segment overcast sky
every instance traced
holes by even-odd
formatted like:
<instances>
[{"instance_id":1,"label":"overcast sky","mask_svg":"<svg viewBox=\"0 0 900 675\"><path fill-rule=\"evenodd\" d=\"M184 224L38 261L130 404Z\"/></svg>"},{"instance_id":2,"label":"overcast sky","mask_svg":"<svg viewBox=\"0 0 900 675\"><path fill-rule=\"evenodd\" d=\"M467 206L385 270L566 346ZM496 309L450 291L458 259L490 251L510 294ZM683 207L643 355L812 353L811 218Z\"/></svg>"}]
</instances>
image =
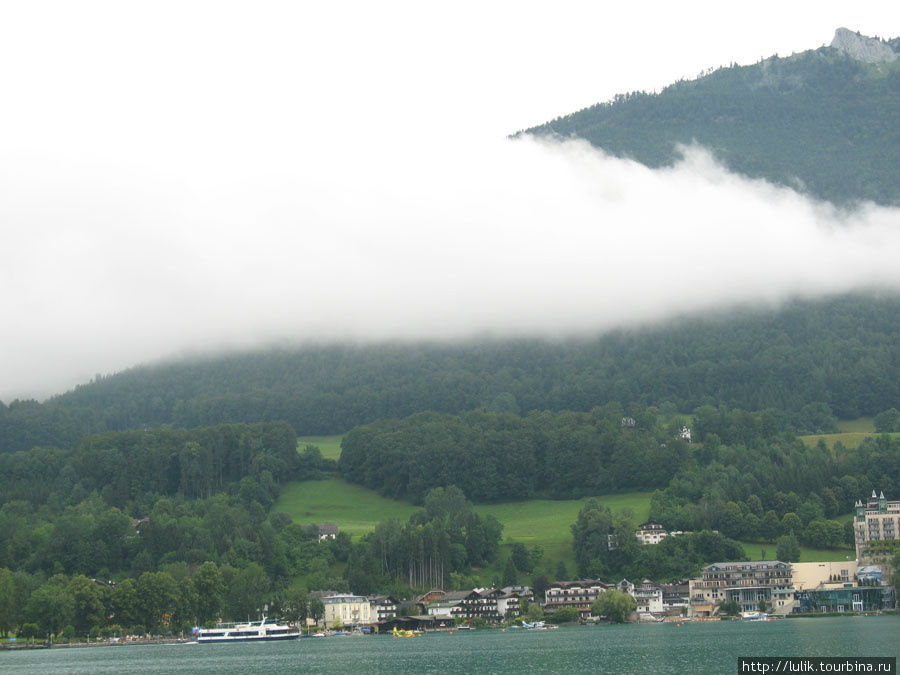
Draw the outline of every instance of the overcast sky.
<instances>
[{"instance_id":1,"label":"overcast sky","mask_svg":"<svg viewBox=\"0 0 900 675\"><path fill-rule=\"evenodd\" d=\"M36 2L0 4L0 400L59 393L91 378L181 352L308 338L372 339L590 332L743 302L769 302L871 286L900 288L898 210L870 207L845 215L786 190L728 175L700 148L687 149L684 163L662 172L607 157L583 144L506 140L508 134L632 90L652 90L731 62L747 64L828 44L837 26L883 37L900 36L900 12L888 2L754 2L739 13L718 3L482 2Z\"/></svg>"}]
</instances>

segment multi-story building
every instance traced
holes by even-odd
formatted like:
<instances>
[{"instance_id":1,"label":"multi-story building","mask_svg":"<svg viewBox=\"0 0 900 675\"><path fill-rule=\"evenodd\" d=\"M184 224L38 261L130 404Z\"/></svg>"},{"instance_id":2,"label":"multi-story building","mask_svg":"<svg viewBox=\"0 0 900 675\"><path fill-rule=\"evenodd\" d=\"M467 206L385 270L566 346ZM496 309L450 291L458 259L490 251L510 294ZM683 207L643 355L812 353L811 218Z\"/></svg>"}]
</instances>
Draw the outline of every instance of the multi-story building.
<instances>
[{"instance_id":1,"label":"multi-story building","mask_svg":"<svg viewBox=\"0 0 900 675\"><path fill-rule=\"evenodd\" d=\"M382 595L380 596L370 596L369 600L372 607L372 613L376 620L380 622L392 618L396 617L398 613L399 603L396 599L388 595Z\"/></svg>"},{"instance_id":2,"label":"multi-story building","mask_svg":"<svg viewBox=\"0 0 900 675\"><path fill-rule=\"evenodd\" d=\"M857 561L845 561L841 562L792 563L793 584L796 590L796 600L792 612L851 612L876 611L885 608L893 607L893 588L883 582L882 568L878 566L857 566Z\"/></svg>"},{"instance_id":3,"label":"multi-story building","mask_svg":"<svg viewBox=\"0 0 900 675\"><path fill-rule=\"evenodd\" d=\"M438 602L430 603L427 608L428 615L441 616L448 615L465 620L480 618L490 622L496 622L503 618L499 607L500 601L506 594L498 589L475 589L466 591L447 591ZM507 609L506 603L502 605Z\"/></svg>"},{"instance_id":4,"label":"multi-story building","mask_svg":"<svg viewBox=\"0 0 900 675\"><path fill-rule=\"evenodd\" d=\"M652 521L647 521L639 526L635 532L635 536L642 545L650 545L657 544L669 535L662 524Z\"/></svg>"},{"instance_id":5,"label":"multi-story building","mask_svg":"<svg viewBox=\"0 0 900 675\"><path fill-rule=\"evenodd\" d=\"M865 504L860 500L856 501L855 508L854 530L857 560L862 560L878 553L879 545L875 542L895 541L900 539L900 501L886 501L883 491L878 496L874 490L871 497Z\"/></svg>"},{"instance_id":6,"label":"multi-story building","mask_svg":"<svg viewBox=\"0 0 900 675\"><path fill-rule=\"evenodd\" d=\"M690 590L691 612L693 616L712 616L716 611L716 606L722 602L736 602L743 611L754 611L758 609L760 600L764 600L769 608L786 610L788 599L792 599L794 594L792 583L790 565L779 561L754 561L752 562L725 562L708 565L702 569L702 578L690 580Z\"/></svg>"},{"instance_id":7,"label":"multi-story building","mask_svg":"<svg viewBox=\"0 0 900 675\"><path fill-rule=\"evenodd\" d=\"M497 603L498 612L503 618L510 619L517 617L521 614L520 607L520 601L524 599L526 603L533 602L534 596L532 589L527 586L508 586L501 589L501 595L498 596Z\"/></svg>"},{"instance_id":8,"label":"multi-story building","mask_svg":"<svg viewBox=\"0 0 900 675\"><path fill-rule=\"evenodd\" d=\"M660 615L664 612L663 599L663 592L662 587L645 578L640 585L634 585L631 594L636 602L636 610L639 615L645 614L655 616Z\"/></svg>"},{"instance_id":9,"label":"multi-story building","mask_svg":"<svg viewBox=\"0 0 900 675\"><path fill-rule=\"evenodd\" d=\"M690 590L689 583L685 581L677 583L661 585L663 608L664 613L671 616L680 616L687 611L689 606Z\"/></svg>"},{"instance_id":10,"label":"multi-story building","mask_svg":"<svg viewBox=\"0 0 900 675\"><path fill-rule=\"evenodd\" d=\"M848 584L848 588L832 588L817 590L798 591L797 596L796 609L797 613L842 612L863 612L878 611L889 605L885 604L885 593L883 587L862 587Z\"/></svg>"},{"instance_id":11,"label":"multi-story building","mask_svg":"<svg viewBox=\"0 0 900 675\"><path fill-rule=\"evenodd\" d=\"M833 562L791 562L792 584L796 591L807 591L832 585L841 587L856 580L858 565L856 561L837 561Z\"/></svg>"},{"instance_id":12,"label":"multi-story building","mask_svg":"<svg viewBox=\"0 0 900 675\"><path fill-rule=\"evenodd\" d=\"M600 594L610 587L603 582L598 580L579 580L575 581L559 581L552 584L545 591L544 611L549 613L564 607L576 607L583 618L589 616L591 606Z\"/></svg>"},{"instance_id":13,"label":"multi-story building","mask_svg":"<svg viewBox=\"0 0 900 675\"><path fill-rule=\"evenodd\" d=\"M325 609L324 616L325 623L328 628L338 624L348 627L370 625L375 621L372 610L372 605L368 597L345 594L339 594L321 598Z\"/></svg>"}]
</instances>

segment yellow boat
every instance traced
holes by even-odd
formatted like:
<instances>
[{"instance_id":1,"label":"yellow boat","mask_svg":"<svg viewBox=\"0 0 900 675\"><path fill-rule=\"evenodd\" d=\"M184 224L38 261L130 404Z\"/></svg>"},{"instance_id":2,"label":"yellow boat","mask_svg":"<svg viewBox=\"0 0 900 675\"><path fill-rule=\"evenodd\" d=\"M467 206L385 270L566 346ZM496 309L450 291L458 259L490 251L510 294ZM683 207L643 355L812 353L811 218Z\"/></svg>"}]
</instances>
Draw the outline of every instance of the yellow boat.
<instances>
[{"instance_id":1,"label":"yellow boat","mask_svg":"<svg viewBox=\"0 0 900 675\"><path fill-rule=\"evenodd\" d=\"M404 630L398 630L396 626L392 629L392 637L396 638L405 637L405 638L418 637L423 635L422 631Z\"/></svg>"}]
</instances>

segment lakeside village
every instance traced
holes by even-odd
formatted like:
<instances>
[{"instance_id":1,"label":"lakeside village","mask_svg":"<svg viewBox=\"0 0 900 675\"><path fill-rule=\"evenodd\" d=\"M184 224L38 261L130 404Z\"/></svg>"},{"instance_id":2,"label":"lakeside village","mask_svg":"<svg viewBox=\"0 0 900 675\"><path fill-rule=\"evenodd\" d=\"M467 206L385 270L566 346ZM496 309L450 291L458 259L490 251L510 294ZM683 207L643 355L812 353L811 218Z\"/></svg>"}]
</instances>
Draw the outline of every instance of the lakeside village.
<instances>
[{"instance_id":1,"label":"lakeside village","mask_svg":"<svg viewBox=\"0 0 900 675\"><path fill-rule=\"evenodd\" d=\"M591 613L597 599L604 593L615 589L634 599L634 611L628 619L635 621L719 620L726 615L725 608L737 609L743 618L759 620L813 613L873 613L895 609L897 599L889 578L892 572L888 561L892 548L883 544L900 540L900 501L889 501L873 492L871 499L855 503L854 528L857 559L834 562L803 562L787 563L775 560L713 563L704 567L700 577L672 584L658 584L646 579L636 583L624 579L615 585L596 580L555 581L548 586L541 604L528 586L452 591L433 590L405 604L389 596L367 597L318 591L311 594L322 599L325 609L321 628L374 632L448 630L456 626L489 625L523 618L531 604L538 604L547 617L567 607L571 617L585 623L608 619ZM670 534L658 523L646 522L634 532L642 545L656 545Z\"/></svg>"},{"instance_id":2,"label":"lakeside village","mask_svg":"<svg viewBox=\"0 0 900 675\"><path fill-rule=\"evenodd\" d=\"M900 539L900 501L889 501L873 492L871 500L855 502L854 529L857 559L834 562L783 562L776 560L712 563L702 568L702 576L672 584L659 584L647 579L635 583L623 578L618 584L588 579L550 582L541 601L529 586L444 591L436 588L412 600L401 601L388 595L364 596L320 590L310 591L310 597L320 600L323 611L318 619L307 619L305 626L270 625L266 621L243 624L222 624L216 629L195 630L191 640L230 641L244 632L267 639L354 634L387 634L410 637L430 631L448 631L509 624L542 631L553 627L552 622L600 623L614 618L596 610L605 604L597 600L610 591L633 600L616 621L649 622L717 621L726 618L765 620L813 614L877 613L896 609L897 598L891 580L890 558ZM669 533L659 523L645 522L634 532L641 545L654 545L678 532ZM318 526L320 539L336 537L336 526ZM110 640L117 644L146 642L150 636Z\"/></svg>"}]
</instances>

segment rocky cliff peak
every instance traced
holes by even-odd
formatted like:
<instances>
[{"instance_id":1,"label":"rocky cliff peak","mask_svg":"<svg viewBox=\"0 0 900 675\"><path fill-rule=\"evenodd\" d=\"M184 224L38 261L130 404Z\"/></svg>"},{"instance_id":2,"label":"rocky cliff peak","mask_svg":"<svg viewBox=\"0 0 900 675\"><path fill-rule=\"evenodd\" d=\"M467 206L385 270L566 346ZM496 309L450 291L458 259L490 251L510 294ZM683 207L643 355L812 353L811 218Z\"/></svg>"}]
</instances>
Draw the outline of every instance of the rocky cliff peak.
<instances>
[{"instance_id":1,"label":"rocky cliff peak","mask_svg":"<svg viewBox=\"0 0 900 675\"><path fill-rule=\"evenodd\" d=\"M861 35L846 28L837 28L830 46L846 53L857 60L872 63L892 62L899 57L889 45L880 39Z\"/></svg>"}]
</instances>

